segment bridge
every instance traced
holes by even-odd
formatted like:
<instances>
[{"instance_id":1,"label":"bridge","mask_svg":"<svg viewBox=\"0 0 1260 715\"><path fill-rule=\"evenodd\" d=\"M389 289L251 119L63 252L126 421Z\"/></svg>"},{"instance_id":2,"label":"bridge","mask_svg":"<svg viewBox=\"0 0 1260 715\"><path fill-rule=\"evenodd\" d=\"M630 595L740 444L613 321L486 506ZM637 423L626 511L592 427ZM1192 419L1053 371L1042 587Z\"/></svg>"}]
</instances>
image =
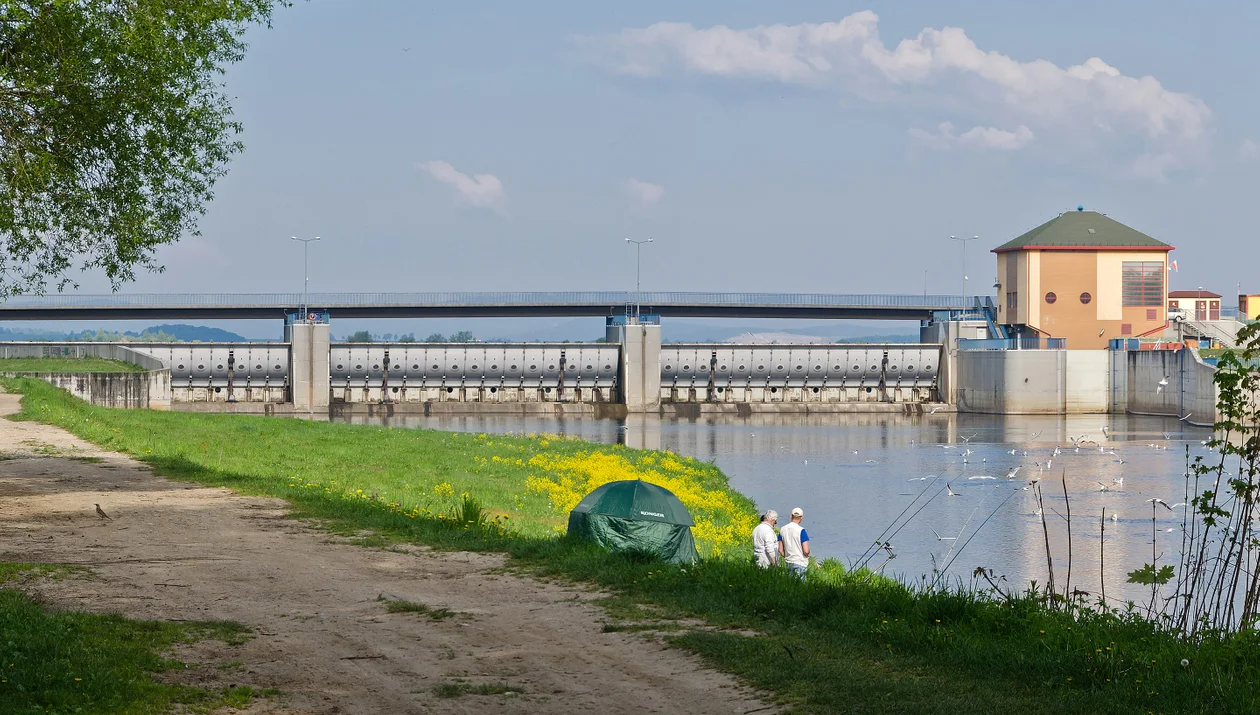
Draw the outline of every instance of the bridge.
<instances>
[{"instance_id":1,"label":"bridge","mask_svg":"<svg viewBox=\"0 0 1260 715\"><path fill-rule=\"evenodd\" d=\"M210 319L282 319L303 309L332 318L393 318L623 316L633 312L637 304L639 314L674 317L818 319L926 320L941 312L991 311L992 298L943 295L850 294L725 292L610 292L544 292L310 293L305 299L301 293L219 293L14 296L0 304L0 321L27 320Z\"/></svg>"}]
</instances>

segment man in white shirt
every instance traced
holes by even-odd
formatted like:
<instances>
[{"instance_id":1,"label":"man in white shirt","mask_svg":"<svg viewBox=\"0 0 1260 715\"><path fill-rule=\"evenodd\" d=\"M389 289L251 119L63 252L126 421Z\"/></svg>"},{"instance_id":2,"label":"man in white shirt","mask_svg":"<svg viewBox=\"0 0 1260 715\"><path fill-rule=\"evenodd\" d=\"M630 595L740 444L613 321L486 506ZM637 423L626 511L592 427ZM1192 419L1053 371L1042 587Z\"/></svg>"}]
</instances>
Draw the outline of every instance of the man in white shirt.
<instances>
[{"instance_id":1,"label":"man in white shirt","mask_svg":"<svg viewBox=\"0 0 1260 715\"><path fill-rule=\"evenodd\" d=\"M777 522L777 512L769 510L762 515L760 524L754 528L752 534L754 557L755 562L759 567L766 568L777 564L779 553L776 534L773 527Z\"/></svg>"},{"instance_id":2,"label":"man in white shirt","mask_svg":"<svg viewBox=\"0 0 1260 715\"><path fill-rule=\"evenodd\" d=\"M789 569L803 580L808 570L810 552L808 534L801 524L803 517L803 510L798 507L791 510L791 522L780 529L779 538L779 549Z\"/></svg>"}]
</instances>

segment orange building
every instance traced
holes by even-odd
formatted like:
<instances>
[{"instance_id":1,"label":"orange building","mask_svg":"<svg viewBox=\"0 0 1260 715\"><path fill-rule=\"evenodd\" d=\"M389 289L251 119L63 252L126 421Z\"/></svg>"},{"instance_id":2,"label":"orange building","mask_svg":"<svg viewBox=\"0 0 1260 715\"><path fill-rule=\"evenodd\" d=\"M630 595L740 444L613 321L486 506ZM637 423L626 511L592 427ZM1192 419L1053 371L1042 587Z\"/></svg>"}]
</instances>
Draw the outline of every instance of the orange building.
<instances>
[{"instance_id":1,"label":"orange building","mask_svg":"<svg viewBox=\"0 0 1260 715\"><path fill-rule=\"evenodd\" d=\"M1238 301L1239 319L1244 321L1251 320L1260 320L1260 294L1240 294Z\"/></svg>"},{"instance_id":2,"label":"orange building","mask_svg":"<svg viewBox=\"0 0 1260 715\"><path fill-rule=\"evenodd\" d=\"M1174 248L1099 213L1081 208L1063 214L992 250L997 256L997 288L998 320L1013 335L1066 338L1068 349L1104 349L1112 338L1141 336L1164 331L1167 325L1166 286L1168 254Z\"/></svg>"}]
</instances>

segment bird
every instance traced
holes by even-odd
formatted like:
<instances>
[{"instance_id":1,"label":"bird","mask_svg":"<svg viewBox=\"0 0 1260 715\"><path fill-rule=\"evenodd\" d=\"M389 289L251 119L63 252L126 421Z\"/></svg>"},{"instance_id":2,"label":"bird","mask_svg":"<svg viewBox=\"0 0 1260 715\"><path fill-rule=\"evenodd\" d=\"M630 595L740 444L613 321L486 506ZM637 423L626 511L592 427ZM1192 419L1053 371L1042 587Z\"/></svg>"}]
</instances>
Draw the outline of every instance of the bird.
<instances>
[{"instance_id":1,"label":"bird","mask_svg":"<svg viewBox=\"0 0 1260 715\"><path fill-rule=\"evenodd\" d=\"M947 483L947 495L952 497L953 496L959 496L961 495L952 491L951 485Z\"/></svg>"},{"instance_id":2,"label":"bird","mask_svg":"<svg viewBox=\"0 0 1260 715\"><path fill-rule=\"evenodd\" d=\"M1115 524L1118 520L1118 515L1114 512L1111 516L1111 519Z\"/></svg>"},{"instance_id":3,"label":"bird","mask_svg":"<svg viewBox=\"0 0 1260 715\"><path fill-rule=\"evenodd\" d=\"M1006 476L1007 480L1015 478L1018 472L1023 466L1016 466L1010 470Z\"/></svg>"},{"instance_id":4,"label":"bird","mask_svg":"<svg viewBox=\"0 0 1260 715\"><path fill-rule=\"evenodd\" d=\"M936 537L938 541L951 540L956 540L958 537L944 537L939 534L934 528L930 527Z\"/></svg>"},{"instance_id":5,"label":"bird","mask_svg":"<svg viewBox=\"0 0 1260 715\"><path fill-rule=\"evenodd\" d=\"M1101 482L1096 482L1099 486L1099 491L1104 492L1110 491L1110 488L1106 485Z\"/></svg>"},{"instance_id":6,"label":"bird","mask_svg":"<svg viewBox=\"0 0 1260 715\"><path fill-rule=\"evenodd\" d=\"M1122 488L1123 488L1124 478L1115 478L1117 479L1113 479L1113 484L1114 484Z\"/></svg>"},{"instance_id":7,"label":"bird","mask_svg":"<svg viewBox=\"0 0 1260 715\"><path fill-rule=\"evenodd\" d=\"M1039 437L1042 432L1041 431L1037 431L1032 433L1031 432L1030 437L1029 436L1030 441L1035 440Z\"/></svg>"},{"instance_id":8,"label":"bird","mask_svg":"<svg viewBox=\"0 0 1260 715\"><path fill-rule=\"evenodd\" d=\"M1164 376L1162 380L1158 383L1157 388L1157 394L1162 392L1163 388L1169 384L1168 376Z\"/></svg>"},{"instance_id":9,"label":"bird","mask_svg":"<svg viewBox=\"0 0 1260 715\"><path fill-rule=\"evenodd\" d=\"M1171 511L1173 509L1165 501L1159 498L1155 497L1155 498L1145 500L1149 503L1162 505L1167 509Z\"/></svg>"},{"instance_id":10,"label":"bird","mask_svg":"<svg viewBox=\"0 0 1260 715\"><path fill-rule=\"evenodd\" d=\"M808 465L809 464L808 460L804 460L803 463L804 465Z\"/></svg>"},{"instance_id":11,"label":"bird","mask_svg":"<svg viewBox=\"0 0 1260 715\"><path fill-rule=\"evenodd\" d=\"M871 459L867 459L866 461L865 459L865 463L870 464L875 464L879 463L875 460Z\"/></svg>"},{"instance_id":12,"label":"bird","mask_svg":"<svg viewBox=\"0 0 1260 715\"><path fill-rule=\"evenodd\" d=\"M961 438L964 442L968 442L978 434L979 433L973 433L973 435L964 437L960 435L960 440Z\"/></svg>"},{"instance_id":13,"label":"bird","mask_svg":"<svg viewBox=\"0 0 1260 715\"><path fill-rule=\"evenodd\" d=\"M1104 436L1105 438L1109 436L1108 433L1108 427L1104 425L1105 426L1102 426L1100 430Z\"/></svg>"},{"instance_id":14,"label":"bird","mask_svg":"<svg viewBox=\"0 0 1260 715\"><path fill-rule=\"evenodd\" d=\"M965 450L964 455L964 456L968 456L972 454L973 452L974 451L969 448Z\"/></svg>"},{"instance_id":15,"label":"bird","mask_svg":"<svg viewBox=\"0 0 1260 715\"><path fill-rule=\"evenodd\" d=\"M934 414L944 408L941 406L937 406L932 409L929 413L930 414Z\"/></svg>"},{"instance_id":16,"label":"bird","mask_svg":"<svg viewBox=\"0 0 1260 715\"><path fill-rule=\"evenodd\" d=\"M997 478L993 476L982 475L976 476L968 477L968 480L994 480Z\"/></svg>"},{"instance_id":17,"label":"bird","mask_svg":"<svg viewBox=\"0 0 1260 715\"><path fill-rule=\"evenodd\" d=\"M1009 454L1014 455L1016 454L1017 450L1013 449L1009 451Z\"/></svg>"},{"instance_id":18,"label":"bird","mask_svg":"<svg viewBox=\"0 0 1260 715\"><path fill-rule=\"evenodd\" d=\"M99 504L94 504L96 514L100 517L107 520L112 520L112 518L108 516Z\"/></svg>"}]
</instances>

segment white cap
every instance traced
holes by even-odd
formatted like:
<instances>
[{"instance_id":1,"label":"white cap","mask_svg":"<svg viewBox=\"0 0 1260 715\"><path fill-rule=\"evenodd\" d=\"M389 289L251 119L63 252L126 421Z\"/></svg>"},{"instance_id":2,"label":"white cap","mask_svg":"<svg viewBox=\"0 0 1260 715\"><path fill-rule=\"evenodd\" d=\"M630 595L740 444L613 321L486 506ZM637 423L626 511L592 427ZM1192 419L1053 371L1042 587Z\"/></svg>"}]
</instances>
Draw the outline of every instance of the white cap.
<instances>
[{"instance_id":1,"label":"white cap","mask_svg":"<svg viewBox=\"0 0 1260 715\"><path fill-rule=\"evenodd\" d=\"M792 517L803 517L803 510L798 507L792 509L791 514Z\"/></svg>"}]
</instances>

